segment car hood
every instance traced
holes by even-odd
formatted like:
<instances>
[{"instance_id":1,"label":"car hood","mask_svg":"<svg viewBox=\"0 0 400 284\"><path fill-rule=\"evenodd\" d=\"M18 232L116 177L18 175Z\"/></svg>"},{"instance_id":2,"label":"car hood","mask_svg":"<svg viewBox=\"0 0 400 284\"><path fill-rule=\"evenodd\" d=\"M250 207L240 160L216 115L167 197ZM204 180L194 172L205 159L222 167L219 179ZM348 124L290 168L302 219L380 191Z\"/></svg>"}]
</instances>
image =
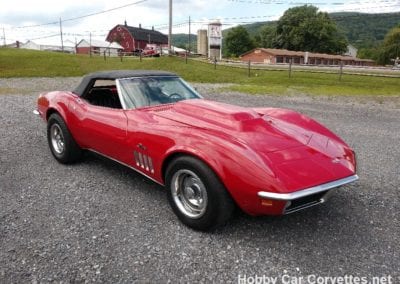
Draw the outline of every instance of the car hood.
<instances>
[{"instance_id":1,"label":"car hood","mask_svg":"<svg viewBox=\"0 0 400 284\"><path fill-rule=\"evenodd\" d=\"M235 139L249 146L254 150L266 153L297 147L308 143L312 135L305 129L297 126L259 113L252 109L222 103L199 99L182 101L171 106L156 110L156 115L196 128L227 133Z\"/></svg>"}]
</instances>

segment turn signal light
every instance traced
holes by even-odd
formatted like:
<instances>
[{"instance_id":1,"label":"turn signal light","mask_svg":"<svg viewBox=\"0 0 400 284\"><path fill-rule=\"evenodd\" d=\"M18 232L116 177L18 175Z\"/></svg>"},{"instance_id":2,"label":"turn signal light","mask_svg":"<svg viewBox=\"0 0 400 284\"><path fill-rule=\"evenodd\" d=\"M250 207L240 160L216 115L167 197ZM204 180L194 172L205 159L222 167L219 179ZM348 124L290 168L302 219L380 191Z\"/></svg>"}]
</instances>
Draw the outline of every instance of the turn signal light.
<instances>
[{"instance_id":1,"label":"turn signal light","mask_svg":"<svg viewBox=\"0 0 400 284\"><path fill-rule=\"evenodd\" d=\"M272 206L273 204L273 200L267 199L261 199L261 205L264 206Z\"/></svg>"}]
</instances>

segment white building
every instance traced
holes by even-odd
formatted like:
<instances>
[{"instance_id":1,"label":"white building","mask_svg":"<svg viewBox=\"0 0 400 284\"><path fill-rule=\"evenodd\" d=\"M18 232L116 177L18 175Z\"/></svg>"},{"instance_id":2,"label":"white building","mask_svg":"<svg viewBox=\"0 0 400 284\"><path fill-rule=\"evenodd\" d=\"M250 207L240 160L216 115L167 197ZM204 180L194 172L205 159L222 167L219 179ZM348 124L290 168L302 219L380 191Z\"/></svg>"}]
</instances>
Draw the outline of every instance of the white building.
<instances>
[{"instance_id":1,"label":"white building","mask_svg":"<svg viewBox=\"0 0 400 284\"><path fill-rule=\"evenodd\" d=\"M349 44L347 47L347 50L345 54L343 55L350 56L355 58L357 57L358 49L353 46L354 45Z\"/></svg>"},{"instance_id":2,"label":"white building","mask_svg":"<svg viewBox=\"0 0 400 284\"><path fill-rule=\"evenodd\" d=\"M21 49L40 50L40 45L30 40L29 40L25 43L21 43L20 46Z\"/></svg>"},{"instance_id":3,"label":"white building","mask_svg":"<svg viewBox=\"0 0 400 284\"><path fill-rule=\"evenodd\" d=\"M108 56L117 56L119 51L123 50L122 46L115 42L111 43L106 41L94 40L89 40L83 39L77 44L76 48L76 52L79 54L88 54L90 53L99 55L103 55L104 53Z\"/></svg>"},{"instance_id":4,"label":"white building","mask_svg":"<svg viewBox=\"0 0 400 284\"><path fill-rule=\"evenodd\" d=\"M61 45L54 42L53 43L47 42L35 42L31 40L28 40L27 42L20 45L20 48L34 50L51 51L55 51L59 52L63 51L69 53L74 53L76 52L75 47L75 43L69 40L65 40L63 43L63 48Z\"/></svg>"}]
</instances>

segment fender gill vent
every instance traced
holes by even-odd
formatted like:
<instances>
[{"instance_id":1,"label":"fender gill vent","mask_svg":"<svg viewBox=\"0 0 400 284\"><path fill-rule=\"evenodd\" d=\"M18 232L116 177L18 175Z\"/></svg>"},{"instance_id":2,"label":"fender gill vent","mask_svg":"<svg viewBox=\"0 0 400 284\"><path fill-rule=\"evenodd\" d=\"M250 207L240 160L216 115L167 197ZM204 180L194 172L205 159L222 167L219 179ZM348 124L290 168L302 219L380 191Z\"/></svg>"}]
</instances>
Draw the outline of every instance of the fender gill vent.
<instances>
[{"instance_id":1,"label":"fender gill vent","mask_svg":"<svg viewBox=\"0 0 400 284\"><path fill-rule=\"evenodd\" d=\"M137 166L143 169L148 172L152 173L152 174L154 173L154 169L153 164L151 157L136 151L134 151L134 157L136 165Z\"/></svg>"}]
</instances>

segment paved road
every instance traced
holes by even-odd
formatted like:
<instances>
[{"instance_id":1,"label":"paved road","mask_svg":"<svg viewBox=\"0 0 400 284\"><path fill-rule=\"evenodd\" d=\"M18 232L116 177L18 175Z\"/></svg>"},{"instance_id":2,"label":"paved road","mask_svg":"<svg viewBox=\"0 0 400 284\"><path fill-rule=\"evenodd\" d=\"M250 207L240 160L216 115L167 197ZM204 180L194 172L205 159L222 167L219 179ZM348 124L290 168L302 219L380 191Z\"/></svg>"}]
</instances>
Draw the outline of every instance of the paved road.
<instances>
[{"instance_id":1,"label":"paved road","mask_svg":"<svg viewBox=\"0 0 400 284\"><path fill-rule=\"evenodd\" d=\"M388 102L363 101L305 97L252 96L232 93L213 94L213 86L199 85L199 90L204 92L206 97L239 105L292 107L321 121L345 139L358 153L360 182L337 191L329 203L298 213L282 217L250 217L239 212L227 226L213 233L200 233L183 226L176 218L167 204L166 195L162 188L132 171L110 161L88 154L80 164L65 166L55 162L48 149L45 134L45 125L31 114L38 91L73 87L77 78L56 79L0 79L0 91L13 94L0 96L0 283L81 282L194 282L238 282L238 276L251 282L256 275L288 280L311 277L333 277L349 275L369 278L391 276L393 283L399 283L400 243L400 166L400 108Z\"/></svg>"}]
</instances>

